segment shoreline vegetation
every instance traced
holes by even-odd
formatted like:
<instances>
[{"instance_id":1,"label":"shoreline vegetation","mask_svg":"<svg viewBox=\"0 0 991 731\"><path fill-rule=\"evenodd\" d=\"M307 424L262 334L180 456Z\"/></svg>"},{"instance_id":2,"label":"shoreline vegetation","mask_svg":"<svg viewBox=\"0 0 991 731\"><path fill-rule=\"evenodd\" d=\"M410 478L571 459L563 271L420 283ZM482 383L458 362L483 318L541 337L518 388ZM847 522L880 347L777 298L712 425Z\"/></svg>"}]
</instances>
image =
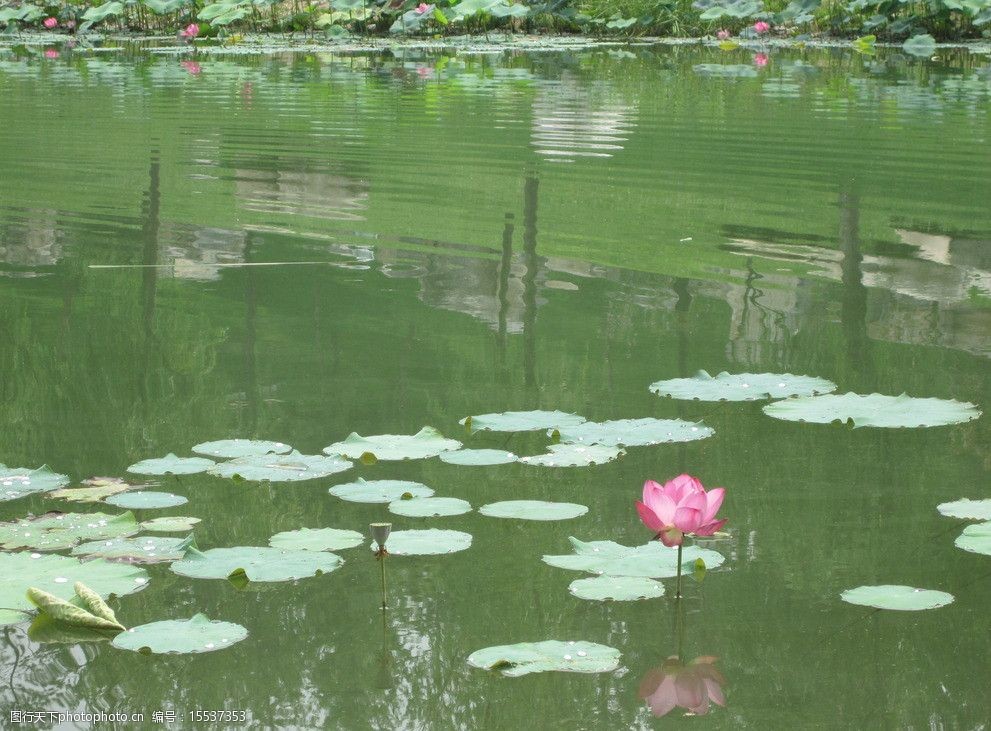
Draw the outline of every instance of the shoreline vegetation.
<instances>
[{"instance_id":1,"label":"shoreline vegetation","mask_svg":"<svg viewBox=\"0 0 991 731\"><path fill-rule=\"evenodd\" d=\"M431 4L409 0L130 0L62 2L0 0L0 34L19 34L24 30L43 31L55 40L92 34L123 34L168 35L190 44L213 38L234 45L249 34L278 33L335 41L376 38L439 38L501 34L644 40L660 37L716 38L728 50L742 44L781 41L806 42L824 39L850 39L867 50L876 43L902 44L907 52L920 56L931 55L935 42L991 39L991 0L679 0L537 0L527 3L514 0L439 0Z\"/></svg>"}]
</instances>

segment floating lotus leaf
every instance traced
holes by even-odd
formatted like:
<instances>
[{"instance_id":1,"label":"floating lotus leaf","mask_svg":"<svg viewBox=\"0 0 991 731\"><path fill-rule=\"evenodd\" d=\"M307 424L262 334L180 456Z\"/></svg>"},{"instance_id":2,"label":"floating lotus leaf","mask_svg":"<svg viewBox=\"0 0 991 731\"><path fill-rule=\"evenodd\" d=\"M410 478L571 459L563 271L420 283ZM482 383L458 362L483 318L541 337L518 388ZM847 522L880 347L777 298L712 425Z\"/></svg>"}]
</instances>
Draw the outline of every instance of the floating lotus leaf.
<instances>
[{"instance_id":1,"label":"floating lotus leaf","mask_svg":"<svg viewBox=\"0 0 991 731\"><path fill-rule=\"evenodd\" d=\"M270 582L289 581L324 574L339 568L344 561L332 553L303 550L293 550L269 547L233 547L229 548L216 548L205 551L190 548L183 559L172 564L171 569L177 574L193 578L214 579L236 579L241 578L256 582Z\"/></svg>"},{"instance_id":2,"label":"floating lotus leaf","mask_svg":"<svg viewBox=\"0 0 991 731\"><path fill-rule=\"evenodd\" d=\"M70 548L83 541L131 536L139 533L140 527L131 512L114 515L102 513L65 513L51 512L42 515L8 523L0 523L0 547L9 550L28 548L40 551L54 551Z\"/></svg>"},{"instance_id":3,"label":"floating lotus leaf","mask_svg":"<svg viewBox=\"0 0 991 731\"><path fill-rule=\"evenodd\" d=\"M639 418L597 422L586 422L577 426L559 430L560 442L565 443L590 444L608 446L630 447L699 440L714 435L714 430L708 426L678 419Z\"/></svg>"},{"instance_id":4,"label":"floating lotus leaf","mask_svg":"<svg viewBox=\"0 0 991 731\"><path fill-rule=\"evenodd\" d=\"M464 466L486 466L506 464L517 461L518 457L510 452L497 449L459 449L461 450L443 452L439 456L440 460L447 463Z\"/></svg>"},{"instance_id":5,"label":"floating lotus leaf","mask_svg":"<svg viewBox=\"0 0 991 731\"><path fill-rule=\"evenodd\" d=\"M188 502L187 498L167 492L151 491L134 491L111 496L105 502L115 506L134 510L139 509L159 509L179 506Z\"/></svg>"},{"instance_id":6,"label":"floating lotus leaf","mask_svg":"<svg viewBox=\"0 0 991 731\"><path fill-rule=\"evenodd\" d=\"M784 398L794 396L811 396L833 392L837 385L826 379L802 375L765 373L758 374L750 373L730 374L722 371L714 377L704 370L700 370L692 378L677 378L659 381L650 385L649 390L659 395L677 399L711 401L748 401Z\"/></svg>"},{"instance_id":7,"label":"floating lotus leaf","mask_svg":"<svg viewBox=\"0 0 991 731\"><path fill-rule=\"evenodd\" d=\"M571 536L570 541L575 551L574 555L545 555L542 560L551 566L601 575L641 577L658 579L676 577L678 548L665 546L659 541L652 541L639 547L629 547L610 541L599 541L583 542ZM709 569L721 566L725 558L715 551L687 545L682 552L682 573L692 573L696 559L701 558Z\"/></svg>"},{"instance_id":8,"label":"floating lotus leaf","mask_svg":"<svg viewBox=\"0 0 991 731\"><path fill-rule=\"evenodd\" d=\"M956 540L955 544L957 547L970 552L991 555L991 521L968 526Z\"/></svg>"},{"instance_id":9,"label":"floating lotus leaf","mask_svg":"<svg viewBox=\"0 0 991 731\"><path fill-rule=\"evenodd\" d=\"M127 491L135 486L120 478L108 477L93 477L82 482L86 487L60 489L49 493L48 497L55 499L62 499L73 502L86 503L100 502L113 495Z\"/></svg>"},{"instance_id":10,"label":"floating lotus leaf","mask_svg":"<svg viewBox=\"0 0 991 731\"><path fill-rule=\"evenodd\" d=\"M953 502L944 503L937 506L937 510L944 516L968 520L991 521L991 499L977 500L972 500L964 498Z\"/></svg>"},{"instance_id":11,"label":"floating lotus leaf","mask_svg":"<svg viewBox=\"0 0 991 731\"><path fill-rule=\"evenodd\" d=\"M497 502L485 505L478 509L480 514L490 517L540 521L568 520L579 517L588 512L588 507L580 504L561 502L552 502L536 500L514 500Z\"/></svg>"},{"instance_id":12,"label":"floating lotus leaf","mask_svg":"<svg viewBox=\"0 0 991 731\"><path fill-rule=\"evenodd\" d=\"M621 448L591 444L572 444L549 444L547 454L524 457L520 457L519 461L526 464L549 467L569 467L586 466L607 463L626 453Z\"/></svg>"},{"instance_id":13,"label":"floating lotus leaf","mask_svg":"<svg viewBox=\"0 0 991 731\"><path fill-rule=\"evenodd\" d=\"M231 459L272 454L286 454L292 452L292 447L280 442L240 439L228 439L201 443L194 446L192 452L219 459Z\"/></svg>"},{"instance_id":14,"label":"floating lotus leaf","mask_svg":"<svg viewBox=\"0 0 991 731\"><path fill-rule=\"evenodd\" d=\"M404 500L400 499L389 503L388 508L390 512L407 517L436 517L460 515L472 511L472 506L466 501L461 499L449 497L423 497Z\"/></svg>"},{"instance_id":15,"label":"floating lotus leaf","mask_svg":"<svg viewBox=\"0 0 991 731\"><path fill-rule=\"evenodd\" d=\"M33 586L65 600L70 600L75 595L74 582L81 582L102 597L113 595L122 596L142 589L148 582L147 572L139 567L96 559L83 562L75 558L56 555L20 552L11 554L0 554L0 608L0 625L20 622L27 618L26 613L33 609L27 597L27 590Z\"/></svg>"},{"instance_id":16,"label":"floating lotus leaf","mask_svg":"<svg viewBox=\"0 0 991 731\"><path fill-rule=\"evenodd\" d=\"M814 397L789 399L772 403L762 407L765 413L777 419L818 423L846 422L850 419L855 427L917 428L962 423L978 418L981 413L972 403L934 398L915 398L903 394L897 397L878 394L862 395L848 393L841 395L827 395Z\"/></svg>"},{"instance_id":17,"label":"floating lotus leaf","mask_svg":"<svg viewBox=\"0 0 991 731\"><path fill-rule=\"evenodd\" d=\"M226 478L239 477L246 480L279 482L286 481L301 481L326 477L349 469L354 465L350 461L336 457L317 455L304 455L295 450L285 455L259 455L239 458L218 464L211 469L209 473Z\"/></svg>"},{"instance_id":18,"label":"floating lotus leaf","mask_svg":"<svg viewBox=\"0 0 991 731\"><path fill-rule=\"evenodd\" d=\"M485 414L467 417L458 422L467 427L473 433L478 431L519 432L558 429L575 426L584 422L584 417L559 411L549 411L535 410L533 411L511 411Z\"/></svg>"},{"instance_id":19,"label":"floating lotus leaf","mask_svg":"<svg viewBox=\"0 0 991 731\"><path fill-rule=\"evenodd\" d=\"M914 56L927 58L932 56L935 52L937 47L936 42L933 36L928 34L917 34L907 39L902 45L902 49L907 53Z\"/></svg>"},{"instance_id":20,"label":"floating lotus leaf","mask_svg":"<svg viewBox=\"0 0 991 731\"><path fill-rule=\"evenodd\" d=\"M312 551L334 551L357 547L364 542L364 536L357 531L328 528L316 529L302 528L302 529L278 533L269 540L270 545L275 548Z\"/></svg>"},{"instance_id":21,"label":"floating lotus leaf","mask_svg":"<svg viewBox=\"0 0 991 731\"><path fill-rule=\"evenodd\" d=\"M156 518L140 522L140 526L143 531L165 533L179 532L188 533L197 524L201 522L200 518L181 516L169 516Z\"/></svg>"},{"instance_id":22,"label":"floating lotus leaf","mask_svg":"<svg viewBox=\"0 0 991 731\"><path fill-rule=\"evenodd\" d=\"M346 501L366 503L389 503L406 498L406 499L431 497L434 493L432 489L420 483L408 481L392 480L380 480L368 481L360 478L355 482L337 485L329 489L329 493Z\"/></svg>"},{"instance_id":23,"label":"floating lotus leaf","mask_svg":"<svg viewBox=\"0 0 991 731\"><path fill-rule=\"evenodd\" d=\"M246 638L247 630L239 624L213 620L202 614L198 614L187 620L169 620L153 622L135 627L119 634L113 639L113 644L116 648L145 653L162 654L187 654L208 652L224 649Z\"/></svg>"},{"instance_id":24,"label":"floating lotus leaf","mask_svg":"<svg viewBox=\"0 0 991 731\"><path fill-rule=\"evenodd\" d=\"M954 601L953 595L941 591L898 585L878 585L874 586L863 586L845 591L841 594L842 600L852 604L892 610L907 611L912 611L939 608Z\"/></svg>"},{"instance_id":25,"label":"floating lotus leaf","mask_svg":"<svg viewBox=\"0 0 991 731\"><path fill-rule=\"evenodd\" d=\"M427 555L451 553L467 549L471 546L472 538L470 534L453 530L426 529L424 530L407 530L391 532L385 544L386 551L390 554L399 556L408 555ZM377 551L377 546L372 543L372 549Z\"/></svg>"},{"instance_id":26,"label":"floating lotus leaf","mask_svg":"<svg viewBox=\"0 0 991 731\"><path fill-rule=\"evenodd\" d=\"M123 538L87 542L73 548L72 555L143 564L171 562L182 559L191 543L191 537L183 538L149 536L147 537Z\"/></svg>"},{"instance_id":27,"label":"floating lotus leaf","mask_svg":"<svg viewBox=\"0 0 991 731\"><path fill-rule=\"evenodd\" d=\"M69 483L69 478L65 475L54 473L46 465L36 469L22 468L9 468L0 463L0 501L6 501L16 499L30 494L55 490L63 487Z\"/></svg>"},{"instance_id":28,"label":"floating lotus leaf","mask_svg":"<svg viewBox=\"0 0 991 731\"><path fill-rule=\"evenodd\" d=\"M200 457L180 458L171 452L163 458L158 458L143 460L129 466L126 471L137 474L154 475L163 475L167 474L180 475L196 474L204 472L216 465L214 461Z\"/></svg>"},{"instance_id":29,"label":"floating lotus leaf","mask_svg":"<svg viewBox=\"0 0 991 731\"><path fill-rule=\"evenodd\" d=\"M365 437L352 432L345 440L326 447L323 451L330 455L341 455L357 459L366 454L371 454L377 460L385 461L430 458L444 452L458 449L462 446L460 441L446 438L434 427L426 426L414 435L396 435L388 434Z\"/></svg>"},{"instance_id":30,"label":"floating lotus leaf","mask_svg":"<svg viewBox=\"0 0 991 731\"><path fill-rule=\"evenodd\" d=\"M596 643L580 641L560 641L551 640L533 643L524 643L491 647L476 651L469 656L468 663L477 668L499 671L503 676L516 677L537 672L555 671L585 673L610 672L618 668L621 654L617 649Z\"/></svg>"},{"instance_id":31,"label":"floating lotus leaf","mask_svg":"<svg viewBox=\"0 0 991 731\"><path fill-rule=\"evenodd\" d=\"M578 598L599 601L627 601L656 598L664 596L664 585L654 579L643 577L615 576L598 576L591 578L579 579L572 582L569 586L569 591Z\"/></svg>"}]
</instances>

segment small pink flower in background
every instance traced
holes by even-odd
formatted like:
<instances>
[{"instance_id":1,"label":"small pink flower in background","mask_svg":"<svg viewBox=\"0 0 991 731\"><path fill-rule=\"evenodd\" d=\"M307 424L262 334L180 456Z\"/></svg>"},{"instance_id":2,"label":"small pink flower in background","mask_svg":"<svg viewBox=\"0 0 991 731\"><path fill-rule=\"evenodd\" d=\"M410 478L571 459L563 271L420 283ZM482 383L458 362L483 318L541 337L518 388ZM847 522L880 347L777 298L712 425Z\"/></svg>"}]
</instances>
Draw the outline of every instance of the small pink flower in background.
<instances>
[{"instance_id":1,"label":"small pink flower in background","mask_svg":"<svg viewBox=\"0 0 991 731\"><path fill-rule=\"evenodd\" d=\"M54 60L60 57L58 50L51 48L45 50L44 55L46 59Z\"/></svg>"},{"instance_id":2,"label":"small pink flower in background","mask_svg":"<svg viewBox=\"0 0 991 731\"><path fill-rule=\"evenodd\" d=\"M72 19L70 19L65 22L65 27L70 30L75 28L76 26L76 21Z\"/></svg>"},{"instance_id":3,"label":"small pink flower in background","mask_svg":"<svg viewBox=\"0 0 991 731\"><path fill-rule=\"evenodd\" d=\"M767 66L769 61L769 57L764 53L756 53L753 58L754 65L761 68Z\"/></svg>"},{"instance_id":4,"label":"small pink flower in background","mask_svg":"<svg viewBox=\"0 0 991 731\"><path fill-rule=\"evenodd\" d=\"M200 74L201 70L201 65L194 61L182 61L181 65L188 73L194 76Z\"/></svg>"},{"instance_id":5,"label":"small pink flower in background","mask_svg":"<svg viewBox=\"0 0 991 731\"><path fill-rule=\"evenodd\" d=\"M731 32L725 29L720 29L716 35L717 39L723 41L727 40L732 36Z\"/></svg>"},{"instance_id":6,"label":"small pink flower in background","mask_svg":"<svg viewBox=\"0 0 991 731\"><path fill-rule=\"evenodd\" d=\"M753 28L756 33L761 34L768 32L770 30L770 26L767 22L763 21L758 21L754 23Z\"/></svg>"},{"instance_id":7,"label":"small pink flower in background","mask_svg":"<svg viewBox=\"0 0 991 731\"><path fill-rule=\"evenodd\" d=\"M190 24L184 29L180 33L181 37L188 40L192 40L198 37L200 30L198 24Z\"/></svg>"},{"instance_id":8,"label":"small pink flower in background","mask_svg":"<svg viewBox=\"0 0 991 731\"><path fill-rule=\"evenodd\" d=\"M58 23L57 19L53 17L47 17L43 22L43 26L47 29L51 30L57 27Z\"/></svg>"},{"instance_id":9,"label":"small pink flower in background","mask_svg":"<svg viewBox=\"0 0 991 731\"><path fill-rule=\"evenodd\" d=\"M659 717L664 716L676 707L680 707L696 715L704 715L710 710L710 702L725 707L725 699L722 689L725 680L715 665L717 658L709 656L702 656L685 665L676 657L670 657L661 666L650 671L642 679L639 689L639 697L646 700L654 716Z\"/></svg>"},{"instance_id":10,"label":"small pink flower in background","mask_svg":"<svg viewBox=\"0 0 991 731\"><path fill-rule=\"evenodd\" d=\"M416 13L421 15L427 12L430 8L429 4L424 3L420 3L415 9Z\"/></svg>"},{"instance_id":11,"label":"small pink flower in background","mask_svg":"<svg viewBox=\"0 0 991 731\"><path fill-rule=\"evenodd\" d=\"M643 502L636 501L637 511L643 523L656 534L666 547L681 546L685 534L700 536L711 536L726 523L725 519L715 521L715 516L724 500L725 488L715 488L707 492L699 479L683 473L662 485L652 480L646 480L643 489Z\"/></svg>"}]
</instances>

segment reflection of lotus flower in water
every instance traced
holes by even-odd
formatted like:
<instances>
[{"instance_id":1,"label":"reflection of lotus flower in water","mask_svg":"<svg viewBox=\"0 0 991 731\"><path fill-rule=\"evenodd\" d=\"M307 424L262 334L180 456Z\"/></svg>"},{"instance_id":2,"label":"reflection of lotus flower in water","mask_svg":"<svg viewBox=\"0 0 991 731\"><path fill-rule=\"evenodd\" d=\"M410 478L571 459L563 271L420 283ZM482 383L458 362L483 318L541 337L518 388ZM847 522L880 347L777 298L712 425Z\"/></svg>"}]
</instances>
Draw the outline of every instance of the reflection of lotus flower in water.
<instances>
[{"instance_id":1,"label":"reflection of lotus flower in water","mask_svg":"<svg viewBox=\"0 0 991 731\"><path fill-rule=\"evenodd\" d=\"M639 690L640 698L645 699L654 716L662 717L678 706L697 715L704 715L709 711L710 701L720 706L725 706L725 698L721 687L726 681L715 666L717 658L709 656L699 657L686 665L674 656L667 659L660 667L652 669L642 679Z\"/></svg>"},{"instance_id":2,"label":"reflection of lotus flower in water","mask_svg":"<svg viewBox=\"0 0 991 731\"><path fill-rule=\"evenodd\" d=\"M181 65L189 74L194 75L198 75L201 71L201 66L197 62L191 61L182 61Z\"/></svg>"},{"instance_id":3,"label":"reflection of lotus flower in water","mask_svg":"<svg viewBox=\"0 0 991 731\"><path fill-rule=\"evenodd\" d=\"M716 36L718 40L723 41L728 40L731 36L730 30L722 29L717 32Z\"/></svg>"},{"instance_id":4,"label":"reflection of lotus flower in water","mask_svg":"<svg viewBox=\"0 0 991 731\"><path fill-rule=\"evenodd\" d=\"M769 61L769 57L764 53L756 53L753 58L753 62L755 66L760 67L766 67Z\"/></svg>"},{"instance_id":5,"label":"reflection of lotus flower in water","mask_svg":"<svg viewBox=\"0 0 991 731\"><path fill-rule=\"evenodd\" d=\"M667 546L681 546L685 534L700 536L710 536L726 524L726 519L715 520L715 516L724 500L725 488L716 488L707 492L699 479L683 473L662 485L652 480L646 480L643 489L643 502L637 501L636 508L643 523L657 534L658 538Z\"/></svg>"},{"instance_id":6,"label":"reflection of lotus flower in water","mask_svg":"<svg viewBox=\"0 0 991 731\"><path fill-rule=\"evenodd\" d=\"M46 49L44 53L45 58L53 60L59 58L60 54L56 49Z\"/></svg>"}]
</instances>

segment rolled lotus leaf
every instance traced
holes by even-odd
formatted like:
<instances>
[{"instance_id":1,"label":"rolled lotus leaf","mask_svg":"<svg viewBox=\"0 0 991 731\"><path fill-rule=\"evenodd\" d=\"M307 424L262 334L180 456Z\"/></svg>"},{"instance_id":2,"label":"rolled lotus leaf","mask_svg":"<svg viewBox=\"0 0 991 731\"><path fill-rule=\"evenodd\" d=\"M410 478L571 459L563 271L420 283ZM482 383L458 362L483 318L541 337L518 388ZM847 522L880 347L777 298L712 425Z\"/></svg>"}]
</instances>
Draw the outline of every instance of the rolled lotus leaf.
<instances>
[{"instance_id":1,"label":"rolled lotus leaf","mask_svg":"<svg viewBox=\"0 0 991 731\"><path fill-rule=\"evenodd\" d=\"M40 611L61 622L96 629L112 630L113 629L122 630L125 628L114 620L112 621L104 617L96 615L84 608L76 605L35 587L30 587L27 592L27 597Z\"/></svg>"},{"instance_id":2,"label":"rolled lotus leaf","mask_svg":"<svg viewBox=\"0 0 991 731\"><path fill-rule=\"evenodd\" d=\"M106 603L99 594L91 589L81 582L75 582L74 587L76 595L86 609L94 615L123 628L112 609Z\"/></svg>"}]
</instances>

